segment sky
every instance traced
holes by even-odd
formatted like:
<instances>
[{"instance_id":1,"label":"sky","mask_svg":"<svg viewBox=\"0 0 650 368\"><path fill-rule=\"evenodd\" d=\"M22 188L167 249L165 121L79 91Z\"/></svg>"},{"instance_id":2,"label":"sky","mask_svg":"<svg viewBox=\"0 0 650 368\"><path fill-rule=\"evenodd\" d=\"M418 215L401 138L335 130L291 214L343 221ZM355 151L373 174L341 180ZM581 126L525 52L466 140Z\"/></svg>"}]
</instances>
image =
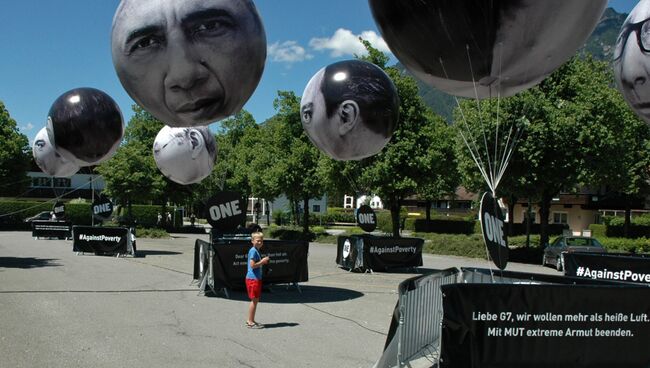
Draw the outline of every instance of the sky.
<instances>
[{"instance_id":1,"label":"sky","mask_svg":"<svg viewBox=\"0 0 650 368\"><path fill-rule=\"evenodd\" d=\"M49 109L57 97L69 90L81 87L90 87L102 90L114 99L122 111L126 124L133 114L131 107L134 103L120 84L113 66L110 48L110 35L112 19L119 0L26 0L14 1L4 0L0 17L0 98L23 134L32 141L37 132L45 125ZM267 40L267 58L264 73L256 90L244 107L260 123L274 115L273 102L278 90L293 91L300 96L309 80L319 69L337 61L349 59L365 51L356 39L360 36L372 42L375 47L391 55L391 64L397 62L383 41L373 20L367 0L256 0L255 4L264 24ZM637 0L610 0L609 5L619 12L629 13L638 2ZM214 130L219 127L219 122L209 125Z\"/></svg>"}]
</instances>

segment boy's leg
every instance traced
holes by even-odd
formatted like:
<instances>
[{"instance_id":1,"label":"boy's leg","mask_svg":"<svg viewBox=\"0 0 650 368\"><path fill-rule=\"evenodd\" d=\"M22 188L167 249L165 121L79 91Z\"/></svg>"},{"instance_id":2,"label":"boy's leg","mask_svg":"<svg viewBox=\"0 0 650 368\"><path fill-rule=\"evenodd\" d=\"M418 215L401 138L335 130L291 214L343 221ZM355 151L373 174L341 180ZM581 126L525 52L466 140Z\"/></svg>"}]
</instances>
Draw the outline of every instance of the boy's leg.
<instances>
[{"instance_id":1,"label":"boy's leg","mask_svg":"<svg viewBox=\"0 0 650 368\"><path fill-rule=\"evenodd\" d=\"M255 323L255 320L256 308L259 301L259 298L253 298L250 303L249 306L248 315L248 319L247 323L252 324L250 323Z\"/></svg>"}]
</instances>

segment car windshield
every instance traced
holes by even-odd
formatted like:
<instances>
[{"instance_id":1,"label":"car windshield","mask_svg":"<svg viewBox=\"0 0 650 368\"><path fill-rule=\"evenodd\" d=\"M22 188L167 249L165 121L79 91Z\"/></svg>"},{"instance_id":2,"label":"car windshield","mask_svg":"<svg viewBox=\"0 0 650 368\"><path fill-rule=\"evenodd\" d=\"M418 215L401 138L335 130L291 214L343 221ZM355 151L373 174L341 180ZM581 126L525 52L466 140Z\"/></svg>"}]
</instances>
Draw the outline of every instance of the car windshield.
<instances>
[{"instance_id":1,"label":"car windshield","mask_svg":"<svg viewBox=\"0 0 650 368\"><path fill-rule=\"evenodd\" d=\"M567 246L592 246L597 247L601 246L599 242L595 239L589 238L567 238L566 240Z\"/></svg>"}]
</instances>

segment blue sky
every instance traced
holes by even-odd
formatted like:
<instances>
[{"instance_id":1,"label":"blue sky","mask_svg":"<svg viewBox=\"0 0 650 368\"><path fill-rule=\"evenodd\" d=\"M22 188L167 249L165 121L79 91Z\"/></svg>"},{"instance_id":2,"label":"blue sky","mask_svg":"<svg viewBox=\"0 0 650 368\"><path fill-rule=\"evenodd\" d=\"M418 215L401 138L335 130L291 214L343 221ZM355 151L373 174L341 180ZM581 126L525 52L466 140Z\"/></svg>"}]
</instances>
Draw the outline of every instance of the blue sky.
<instances>
[{"instance_id":1,"label":"blue sky","mask_svg":"<svg viewBox=\"0 0 650 368\"><path fill-rule=\"evenodd\" d=\"M121 86L113 68L110 50L110 31L113 14L120 0L29 0L9 1L2 1L0 17L0 99L25 135L31 140L44 125L51 104L62 93L77 87L92 87L102 90L114 98L122 110L126 123L132 115L131 107L134 103ZM255 92L244 108L252 113L259 123L275 114L272 104L278 90L292 90L299 96L312 75L321 68L336 61L352 58L352 54L364 51L355 39L360 35L369 40L378 48L388 52L374 23L366 0L257 0L256 4L265 26L269 51L263 77ZM618 11L629 13L638 0L611 0L609 5ZM219 123L213 123L210 128L217 128Z\"/></svg>"}]
</instances>

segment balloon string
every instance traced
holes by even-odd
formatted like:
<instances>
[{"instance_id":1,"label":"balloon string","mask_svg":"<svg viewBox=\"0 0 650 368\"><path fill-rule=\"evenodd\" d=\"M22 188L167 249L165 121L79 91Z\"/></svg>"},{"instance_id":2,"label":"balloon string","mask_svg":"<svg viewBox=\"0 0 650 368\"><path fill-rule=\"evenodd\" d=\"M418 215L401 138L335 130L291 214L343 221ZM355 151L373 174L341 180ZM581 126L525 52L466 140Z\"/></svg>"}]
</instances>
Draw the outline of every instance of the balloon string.
<instances>
[{"instance_id":1,"label":"balloon string","mask_svg":"<svg viewBox=\"0 0 650 368\"><path fill-rule=\"evenodd\" d=\"M489 152L489 148L485 131L486 131L485 123L483 121L483 115L479 98L478 94L478 90L476 81L474 77L473 67L469 50L470 50L469 45L466 44L466 52L468 60L468 64L470 69L470 74L471 74L475 97L481 129L481 133L483 138L483 145L485 150L486 160L488 164L488 169L490 176L490 180L488 184L492 192L494 193L496 189L494 186L494 171L492 167L493 166L491 161ZM488 86L488 90L490 93L491 98L491 86Z\"/></svg>"},{"instance_id":2,"label":"balloon string","mask_svg":"<svg viewBox=\"0 0 650 368\"><path fill-rule=\"evenodd\" d=\"M454 99L461 115L461 120L464 126L468 133L469 141L465 136L462 131L463 127L459 127L459 132L474 161L485 181L490 187L490 182L489 177L484 169L485 165L481 159L480 150L479 150L473 135L471 134L471 130L468 124L462 107L459 102L457 96L453 96ZM441 66L446 78L448 77L442 58L439 58L439 62Z\"/></svg>"}]
</instances>

